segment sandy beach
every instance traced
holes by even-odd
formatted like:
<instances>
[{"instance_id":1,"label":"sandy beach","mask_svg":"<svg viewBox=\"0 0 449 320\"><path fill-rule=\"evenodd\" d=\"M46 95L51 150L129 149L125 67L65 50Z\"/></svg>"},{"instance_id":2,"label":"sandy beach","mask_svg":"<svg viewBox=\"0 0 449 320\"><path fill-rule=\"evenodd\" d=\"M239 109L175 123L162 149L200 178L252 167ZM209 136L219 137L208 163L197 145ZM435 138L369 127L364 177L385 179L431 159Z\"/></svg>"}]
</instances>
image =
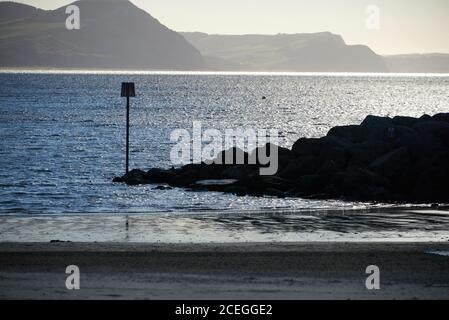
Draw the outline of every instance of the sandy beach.
<instances>
[{"instance_id":1,"label":"sandy beach","mask_svg":"<svg viewBox=\"0 0 449 320\"><path fill-rule=\"evenodd\" d=\"M0 243L0 299L206 299L449 299L449 243L315 243L270 243L198 244L68 243ZM66 275L65 270L68 265L78 265L81 275L81 289L77 291L68 291L65 286ZM368 276L365 272L368 265L376 265L380 268L381 290L366 290L365 281Z\"/></svg>"}]
</instances>

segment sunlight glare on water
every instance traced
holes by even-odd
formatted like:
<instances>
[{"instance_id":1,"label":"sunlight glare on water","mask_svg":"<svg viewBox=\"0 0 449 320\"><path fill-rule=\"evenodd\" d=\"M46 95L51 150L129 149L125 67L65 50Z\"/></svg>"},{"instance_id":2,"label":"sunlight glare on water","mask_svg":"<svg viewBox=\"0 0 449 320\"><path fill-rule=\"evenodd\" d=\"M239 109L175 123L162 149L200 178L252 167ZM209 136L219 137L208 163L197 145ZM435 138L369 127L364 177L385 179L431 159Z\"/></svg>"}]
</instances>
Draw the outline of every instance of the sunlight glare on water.
<instances>
[{"instance_id":1,"label":"sunlight glare on water","mask_svg":"<svg viewBox=\"0 0 449 320\"><path fill-rule=\"evenodd\" d=\"M166 190L154 190L154 186L130 187L110 183L112 178L123 173L124 157L125 108L120 93L120 82L135 81L138 96L132 100L131 113L131 168L170 167L170 133L175 129L183 128L191 130L193 121L201 121L204 129L214 128L222 131L241 127L259 129L279 129L281 146L290 147L299 137L317 137L325 135L330 128L337 125L358 124L369 114L384 116L418 116L449 111L449 76L328 75L292 74L278 75L158 73L150 74L132 74L42 73L0 73L0 128L1 140L0 156L1 174L0 214L116 213L194 212L208 210L228 211L318 209L363 207L368 205L333 201L239 197L214 193L188 192L182 189Z\"/></svg>"}]
</instances>

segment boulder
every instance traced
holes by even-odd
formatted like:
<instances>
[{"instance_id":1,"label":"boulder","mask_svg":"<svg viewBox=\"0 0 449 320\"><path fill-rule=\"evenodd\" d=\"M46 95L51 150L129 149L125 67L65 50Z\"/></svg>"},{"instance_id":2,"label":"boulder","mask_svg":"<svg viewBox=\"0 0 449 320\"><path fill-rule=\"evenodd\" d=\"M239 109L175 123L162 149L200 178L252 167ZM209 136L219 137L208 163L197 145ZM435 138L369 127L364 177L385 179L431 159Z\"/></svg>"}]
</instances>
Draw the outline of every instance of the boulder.
<instances>
[{"instance_id":1,"label":"boulder","mask_svg":"<svg viewBox=\"0 0 449 320\"><path fill-rule=\"evenodd\" d=\"M269 143L264 146L254 149L250 154L250 159L257 159L256 163L261 166L263 162L266 167L266 162L273 159L276 155L277 156L276 160L278 161L278 167L282 167L286 166L291 159L295 158L295 154L291 150ZM271 155L271 151L275 151L275 155Z\"/></svg>"},{"instance_id":2,"label":"boulder","mask_svg":"<svg viewBox=\"0 0 449 320\"><path fill-rule=\"evenodd\" d=\"M280 190L273 188L269 188L265 190L264 195L265 195L278 198L282 198L286 197L286 193Z\"/></svg>"},{"instance_id":3,"label":"boulder","mask_svg":"<svg viewBox=\"0 0 449 320\"><path fill-rule=\"evenodd\" d=\"M157 184L158 183L170 183L170 182L176 175L176 170L174 169L166 170L154 168L148 171L145 175L145 179L149 182Z\"/></svg>"},{"instance_id":4,"label":"boulder","mask_svg":"<svg viewBox=\"0 0 449 320\"><path fill-rule=\"evenodd\" d=\"M318 140L322 141L321 142L323 148L328 148L326 149L333 148L340 148L345 149L349 148L352 144L352 142L344 138L335 136L326 136ZM323 149L321 149L320 152L321 153Z\"/></svg>"},{"instance_id":5,"label":"boulder","mask_svg":"<svg viewBox=\"0 0 449 320\"><path fill-rule=\"evenodd\" d=\"M291 159L284 167L280 168L277 175L282 178L289 180L297 180L300 176L315 173L318 169L318 158L314 156L310 155L311 156L304 156L297 158Z\"/></svg>"},{"instance_id":6,"label":"boulder","mask_svg":"<svg viewBox=\"0 0 449 320\"><path fill-rule=\"evenodd\" d=\"M143 170L134 169L129 172L122 177L120 178L116 178L112 181L116 182L125 183L129 185L138 185L147 184L151 183L146 179L146 172L142 171Z\"/></svg>"},{"instance_id":7,"label":"boulder","mask_svg":"<svg viewBox=\"0 0 449 320\"><path fill-rule=\"evenodd\" d=\"M291 150L269 143L268 142L265 146L256 148L250 153L251 157L255 157L258 158L260 154L263 156L270 156L270 150L276 150L277 153L279 157L293 157L293 154Z\"/></svg>"},{"instance_id":8,"label":"boulder","mask_svg":"<svg viewBox=\"0 0 449 320\"><path fill-rule=\"evenodd\" d=\"M152 189L154 190L163 191L171 190L174 188L167 186L158 186Z\"/></svg>"},{"instance_id":9,"label":"boulder","mask_svg":"<svg viewBox=\"0 0 449 320\"><path fill-rule=\"evenodd\" d=\"M241 149L239 148L234 147L224 151L220 152L215 160L216 165L217 164L236 165L248 164L249 162L249 154Z\"/></svg>"},{"instance_id":10,"label":"boulder","mask_svg":"<svg viewBox=\"0 0 449 320\"><path fill-rule=\"evenodd\" d=\"M390 143L379 141L367 141L359 143L353 145L348 149L348 153L350 157L350 162L358 164L369 164L375 160L391 151L393 147Z\"/></svg>"},{"instance_id":11,"label":"boulder","mask_svg":"<svg viewBox=\"0 0 449 320\"><path fill-rule=\"evenodd\" d=\"M368 169L382 176L387 178L391 178L397 171L409 165L411 161L410 155L407 148L400 148L389 153L372 162L369 166Z\"/></svg>"},{"instance_id":12,"label":"boulder","mask_svg":"<svg viewBox=\"0 0 449 320\"><path fill-rule=\"evenodd\" d=\"M407 127L411 127L416 124L419 120L419 119L412 117L401 116L397 116L392 119L394 125L399 126Z\"/></svg>"},{"instance_id":13,"label":"boulder","mask_svg":"<svg viewBox=\"0 0 449 320\"><path fill-rule=\"evenodd\" d=\"M328 132L327 136L331 136L343 138L351 142L356 143L361 142L363 139L362 131L363 131L361 127L357 125L350 125L348 126L338 126L333 128Z\"/></svg>"},{"instance_id":14,"label":"boulder","mask_svg":"<svg viewBox=\"0 0 449 320\"><path fill-rule=\"evenodd\" d=\"M319 158L319 162L321 166L327 166L328 164L332 164L332 166L336 171L340 171L344 169L346 167L348 159L348 153L346 149L345 148L337 147L331 147L329 148L324 148L321 152Z\"/></svg>"},{"instance_id":15,"label":"boulder","mask_svg":"<svg viewBox=\"0 0 449 320\"><path fill-rule=\"evenodd\" d=\"M361 141L366 141L370 140L379 141L383 141L387 142L391 140L390 130L394 130L394 124L392 119L387 117L367 116L360 126L362 132L361 135Z\"/></svg>"},{"instance_id":16,"label":"boulder","mask_svg":"<svg viewBox=\"0 0 449 320\"><path fill-rule=\"evenodd\" d=\"M438 201L443 202L447 202L449 198L449 190L448 186L449 176L449 171L448 166L442 167L438 167L434 166L436 167L431 167L421 172L420 176L418 178L413 191L413 198L425 202L434 202Z\"/></svg>"},{"instance_id":17,"label":"boulder","mask_svg":"<svg viewBox=\"0 0 449 320\"><path fill-rule=\"evenodd\" d=\"M372 201L449 202L449 189L446 184L449 179L449 114L439 114L432 117L425 114L422 118L400 117L393 118L368 116L360 126L345 126L332 128L325 137L314 139L303 138L296 141L291 150L268 144L254 150L249 154L240 149L234 148L220 152L219 157L223 163L226 157L230 164L211 164L203 163L186 165L178 169L152 169L147 172L135 169L122 177L115 178L113 182L122 182L132 185L158 183L195 190L220 191L243 195L284 197L291 196L313 198L341 198L349 200ZM262 167L262 163L250 163L261 155L269 158L275 156L268 151L273 146L276 151L279 172L272 176L261 176L259 171ZM235 164L238 159L241 164ZM157 187L162 190L166 187Z\"/></svg>"},{"instance_id":18,"label":"boulder","mask_svg":"<svg viewBox=\"0 0 449 320\"><path fill-rule=\"evenodd\" d=\"M313 174L311 175L306 175L302 176L297 180L295 189L298 191L308 195L312 195L320 193L327 185L331 178L330 176L321 174Z\"/></svg>"},{"instance_id":19,"label":"boulder","mask_svg":"<svg viewBox=\"0 0 449 320\"><path fill-rule=\"evenodd\" d=\"M363 121L361 125L362 127L366 127L381 128L390 127L394 125L392 119L388 117L381 117L377 116L369 115Z\"/></svg>"},{"instance_id":20,"label":"boulder","mask_svg":"<svg viewBox=\"0 0 449 320\"><path fill-rule=\"evenodd\" d=\"M432 121L432 117L429 115L426 114L422 116L418 119L418 122L421 122Z\"/></svg>"},{"instance_id":21,"label":"boulder","mask_svg":"<svg viewBox=\"0 0 449 320\"><path fill-rule=\"evenodd\" d=\"M292 151L294 155L298 157L303 156L318 156L321 151L322 145L323 147L322 141L321 139L311 138L301 138L295 142L292 148Z\"/></svg>"},{"instance_id":22,"label":"boulder","mask_svg":"<svg viewBox=\"0 0 449 320\"><path fill-rule=\"evenodd\" d=\"M407 148L414 159L426 158L435 153L438 152L444 148L440 139L437 137L427 133L414 131L415 132L404 135L394 141L394 146L396 149L401 148Z\"/></svg>"},{"instance_id":23,"label":"boulder","mask_svg":"<svg viewBox=\"0 0 449 320\"><path fill-rule=\"evenodd\" d=\"M237 186L233 185L225 188L222 190L223 192L233 194L239 196L244 196L249 194L249 193L248 189L242 186Z\"/></svg>"},{"instance_id":24,"label":"boulder","mask_svg":"<svg viewBox=\"0 0 449 320\"><path fill-rule=\"evenodd\" d=\"M345 196L356 199L371 200L381 200L386 197L389 189L390 181L387 179L367 169L352 167L346 172L339 173L333 178L332 183L339 191L339 192Z\"/></svg>"},{"instance_id":25,"label":"boulder","mask_svg":"<svg viewBox=\"0 0 449 320\"><path fill-rule=\"evenodd\" d=\"M222 178L227 179L235 179L239 180L244 178L248 176L257 175L259 172L259 167L255 165L239 165L235 166L231 166L224 170L222 174Z\"/></svg>"},{"instance_id":26,"label":"boulder","mask_svg":"<svg viewBox=\"0 0 449 320\"><path fill-rule=\"evenodd\" d=\"M432 135L438 138L444 143L449 146L449 122L439 121L425 121L423 122L417 123L413 128L417 131L421 133L428 134Z\"/></svg>"},{"instance_id":27,"label":"boulder","mask_svg":"<svg viewBox=\"0 0 449 320\"><path fill-rule=\"evenodd\" d=\"M293 187L294 185L290 182L286 180L279 177L273 176L254 176L252 177L247 177L238 181L233 185L236 187L245 188L249 194L259 195L263 195L265 190L270 189L268 188L279 190L283 192L287 191Z\"/></svg>"},{"instance_id":28,"label":"boulder","mask_svg":"<svg viewBox=\"0 0 449 320\"><path fill-rule=\"evenodd\" d=\"M196 181L191 187L197 190L197 189L211 191L222 191L229 187L234 185L238 180L232 179L221 179L217 180L206 180Z\"/></svg>"},{"instance_id":29,"label":"boulder","mask_svg":"<svg viewBox=\"0 0 449 320\"><path fill-rule=\"evenodd\" d=\"M436 121L440 121L449 123L449 113L440 113L435 115L431 118Z\"/></svg>"},{"instance_id":30,"label":"boulder","mask_svg":"<svg viewBox=\"0 0 449 320\"><path fill-rule=\"evenodd\" d=\"M413 134L417 132L411 127L403 126L396 126L389 128L390 132L389 130L388 142L395 143L393 142L408 134Z\"/></svg>"}]
</instances>

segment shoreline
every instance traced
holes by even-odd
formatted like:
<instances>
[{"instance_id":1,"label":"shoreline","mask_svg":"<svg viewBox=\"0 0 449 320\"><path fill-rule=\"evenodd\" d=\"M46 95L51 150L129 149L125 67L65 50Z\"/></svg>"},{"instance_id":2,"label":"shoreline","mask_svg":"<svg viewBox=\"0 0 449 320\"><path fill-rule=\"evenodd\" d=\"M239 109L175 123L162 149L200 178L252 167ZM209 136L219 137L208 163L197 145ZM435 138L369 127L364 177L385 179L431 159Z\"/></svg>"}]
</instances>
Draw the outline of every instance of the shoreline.
<instances>
[{"instance_id":1,"label":"shoreline","mask_svg":"<svg viewBox=\"0 0 449 320\"><path fill-rule=\"evenodd\" d=\"M7 253L51 253L72 252L121 253L125 252L154 253L217 253L221 252L234 253L250 252L257 253L280 253L303 252L350 252L357 253L382 252L423 253L437 251L449 251L449 241L437 241L433 242L429 241L405 242L401 243L385 241L362 242L330 241L315 242L246 242L224 243L159 243L86 242L0 242L0 255Z\"/></svg>"},{"instance_id":2,"label":"shoreline","mask_svg":"<svg viewBox=\"0 0 449 320\"><path fill-rule=\"evenodd\" d=\"M301 214L308 213L312 214L335 213L372 213L410 211L434 211L449 212L449 204L437 204L437 206L431 204L415 203L402 203L394 204L384 203L352 202L352 207L345 207L321 208L317 207L305 208L300 209L296 208L278 208L270 208L265 210L261 209L248 210L240 209L220 209L196 211L158 211L126 212L89 212L49 213L0 213L0 218L5 217L53 217L76 216L96 216L100 215L105 216L163 216L172 215L178 217L189 217L209 215L263 215L286 214Z\"/></svg>"},{"instance_id":3,"label":"shoreline","mask_svg":"<svg viewBox=\"0 0 449 320\"><path fill-rule=\"evenodd\" d=\"M181 245L173 244L120 244L114 243L90 244L71 243L35 244L0 243L0 299L61 299L65 300L80 299L144 299L163 300L196 299L200 300L261 299L342 299L449 299L449 257L426 253L436 251L444 253L449 251L449 243L414 243L397 244L379 243L285 243L269 244L265 243ZM71 292L65 288L65 268L69 265L76 265L80 268L81 290ZM381 290L367 290L365 284L367 276L366 267L376 265L380 268Z\"/></svg>"},{"instance_id":4,"label":"shoreline","mask_svg":"<svg viewBox=\"0 0 449 320\"><path fill-rule=\"evenodd\" d=\"M106 243L147 243L198 244L226 243L231 245L235 243L292 243L349 242L353 243L388 242L392 243L423 242L433 241L439 243L449 241L449 210L445 208L388 208L316 211L290 212L283 210L265 213L257 212L215 212L175 214L79 214L57 215L12 215L0 216L0 242L41 243L59 242Z\"/></svg>"}]
</instances>

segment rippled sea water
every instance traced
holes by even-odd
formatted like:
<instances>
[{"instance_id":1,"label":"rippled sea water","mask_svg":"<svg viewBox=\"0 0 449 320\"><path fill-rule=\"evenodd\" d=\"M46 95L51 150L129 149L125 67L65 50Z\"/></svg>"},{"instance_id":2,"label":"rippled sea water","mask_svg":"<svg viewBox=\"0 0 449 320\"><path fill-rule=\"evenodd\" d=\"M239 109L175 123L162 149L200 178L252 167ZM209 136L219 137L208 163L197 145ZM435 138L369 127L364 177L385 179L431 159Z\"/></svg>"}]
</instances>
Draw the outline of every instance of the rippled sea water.
<instances>
[{"instance_id":1,"label":"rippled sea water","mask_svg":"<svg viewBox=\"0 0 449 320\"><path fill-rule=\"evenodd\" d=\"M136 82L137 97L132 99L131 116L131 168L170 167L170 133L175 129L184 128L192 130L192 121L201 121L205 129L213 128L221 130L241 127L279 129L281 136L281 145L289 147L300 137L317 137L325 135L332 126L359 123L369 114L384 116L402 115L417 116L449 111L449 76L314 75L134 74L86 74L0 73L0 211L1 215L88 213L180 213L208 211L233 212L291 210L336 209L371 206L366 204L311 200L240 197L215 193L188 192L180 189L168 190L154 190L154 186L132 187L111 183L112 178L124 172L125 106L120 95L120 85L123 80Z\"/></svg>"}]
</instances>

